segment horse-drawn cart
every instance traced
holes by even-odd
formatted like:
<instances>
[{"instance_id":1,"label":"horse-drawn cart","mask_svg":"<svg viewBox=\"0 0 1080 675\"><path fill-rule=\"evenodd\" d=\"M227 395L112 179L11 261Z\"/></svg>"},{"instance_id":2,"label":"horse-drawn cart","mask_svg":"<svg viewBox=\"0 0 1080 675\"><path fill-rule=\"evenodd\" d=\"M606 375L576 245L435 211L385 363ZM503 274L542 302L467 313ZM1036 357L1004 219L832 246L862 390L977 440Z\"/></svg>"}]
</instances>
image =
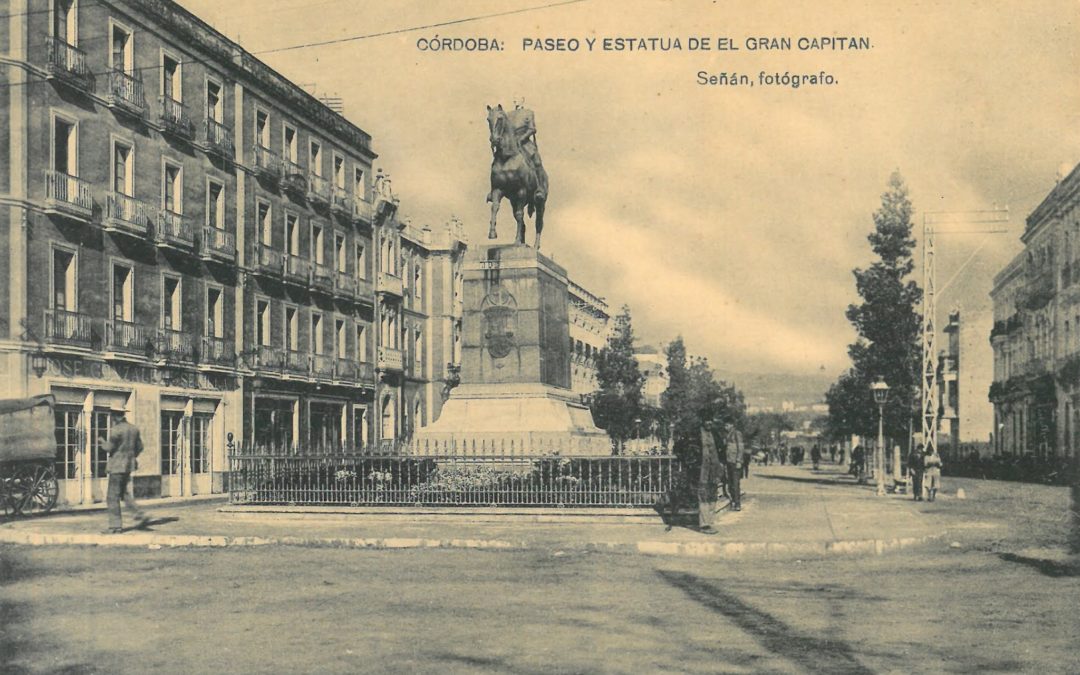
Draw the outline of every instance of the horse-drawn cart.
<instances>
[{"instance_id":1,"label":"horse-drawn cart","mask_svg":"<svg viewBox=\"0 0 1080 675\"><path fill-rule=\"evenodd\" d=\"M58 493L58 485L53 464L56 452L54 407L55 399L50 395L21 399L0 400L0 516L49 512L55 505Z\"/></svg>"}]
</instances>

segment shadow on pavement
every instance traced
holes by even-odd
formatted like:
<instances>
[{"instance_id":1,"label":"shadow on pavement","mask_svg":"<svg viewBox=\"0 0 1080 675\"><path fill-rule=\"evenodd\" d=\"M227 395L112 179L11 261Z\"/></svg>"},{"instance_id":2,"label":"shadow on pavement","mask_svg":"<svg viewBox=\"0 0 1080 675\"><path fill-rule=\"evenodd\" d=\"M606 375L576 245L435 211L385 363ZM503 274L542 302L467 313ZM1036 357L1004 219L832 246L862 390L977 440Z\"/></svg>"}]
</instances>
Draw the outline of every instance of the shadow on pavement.
<instances>
[{"instance_id":1,"label":"shadow on pavement","mask_svg":"<svg viewBox=\"0 0 1080 675\"><path fill-rule=\"evenodd\" d=\"M172 516L167 517L150 518L131 528L125 528L125 531L137 530L142 531L152 531L152 528L157 525L162 525L178 521L180 517Z\"/></svg>"},{"instance_id":2,"label":"shadow on pavement","mask_svg":"<svg viewBox=\"0 0 1080 675\"><path fill-rule=\"evenodd\" d=\"M1063 578L1080 576L1080 561L1061 561L1023 556L1011 553L1002 553L998 556L1003 560L1028 566L1048 577Z\"/></svg>"},{"instance_id":3,"label":"shadow on pavement","mask_svg":"<svg viewBox=\"0 0 1080 675\"><path fill-rule=\"evenodd\" d=\"M726 617L748 634L754 637L770 652L793 662L812 673L851 673L868 674L874 672L857 662L850 645L843 641L802 634L794 627L767 613L759 610L745 603L737 597L694 575L681 572L659 570L658 574L669 584L684 591L690 598L709 609Z\"/></svg>"},{"instance_id":4,"label":"shadow on pavement","mask_svg":"<svg viewBox=\"0 0 1080 675\"><path fill-rule=\"evenodd\" d=\"M839 478L812 477L789 476L766 474L759 473L753 477L769 480L777 480L801 483L805 483L827 485L837 485L853 487L858 487L857 482L850 480Z\"/></svg>"}]
</instances>

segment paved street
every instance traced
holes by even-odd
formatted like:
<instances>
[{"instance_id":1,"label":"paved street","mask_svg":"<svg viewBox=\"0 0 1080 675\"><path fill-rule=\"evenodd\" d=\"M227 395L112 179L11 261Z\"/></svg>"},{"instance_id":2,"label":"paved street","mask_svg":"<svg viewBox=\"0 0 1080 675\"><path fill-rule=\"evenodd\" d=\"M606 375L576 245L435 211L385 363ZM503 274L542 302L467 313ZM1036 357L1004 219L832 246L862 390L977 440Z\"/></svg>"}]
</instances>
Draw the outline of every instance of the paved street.
<instances>
[{"instance_id":1,"label":"paved street","mask_svg":"<svg viewBox=\"0 0 1080 675\"><path fill-rule=\"evenodd\" d=\"M1061 488L949 480L947 492L964 486L968 499L946 498L930 506L887 497L901 524L910 520L954 525L943 540L887 555L837 555L801 560L627 554L558 547L554 537L524 550L351 550L289 546L170 549L56 546L0 546L0 649L10 672L507 672L1077 672L1075 608L1080 599L1074 568L1032 557L1025 550L1062 544L1067 493ZM746 486L753 499L746 512L722 516L720 526L737 531L768 512L797 528L861 503L867 511L883 501L829 473L784 467L755 475ZM563 527L562 542L572 544L588 530L648 527L650 536L703 537L677 528L666 534L661 525L540 525L544 530ZM215 518L207 507L172 508L171 513L191 515L158 527L160 531ZM286 527L343 528L339 521L285 520ZM537 523L500 526L500 537L531 530ZM48 519L54 521L102 518L93 514ZM429 522L411 528L451 527ZM271 529L270 516L254 522ZM362 518L348 527L366 528Z\"/></svg>"}]
</instances>

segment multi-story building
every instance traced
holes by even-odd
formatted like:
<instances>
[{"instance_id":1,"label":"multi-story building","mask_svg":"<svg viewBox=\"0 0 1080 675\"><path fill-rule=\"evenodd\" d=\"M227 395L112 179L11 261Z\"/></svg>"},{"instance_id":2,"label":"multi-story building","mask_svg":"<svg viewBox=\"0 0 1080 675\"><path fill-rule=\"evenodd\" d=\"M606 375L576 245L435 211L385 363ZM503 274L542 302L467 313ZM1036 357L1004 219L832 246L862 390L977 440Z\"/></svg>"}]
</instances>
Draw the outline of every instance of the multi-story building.
<instances>
[{"instance_id":1,"label":"multi-story building","mask_svg":"<svg viewBox=\"0 0 1080 675\"><path fill-rule=\"evenodd\" d=\"M94 501L104 497L105 456L97 441L108 434L109 410L126 409L141 430L147 447L134 482L138 494L187 495L224 489L228 442L294 446L368 445L402 437L437 412L454 354L455 273L463 248L460 225L416 232L403 223L387 177L372 177L374 154L369 135L170 0L30 0L3 3L0 122L0 238L6 274L0 274L0 372L10 397L52 392L57 397L57 464L65 502Z\"/></svg>"},{"instance_id":2,"label":"multi-story building","mask_svg":"<svg viewBox=\"0 0 1080 675\"><path fill-rule=\"evenodd\" d=\"M661 396L667 389L669 384L666 355L652 346L643 346L635 352L635 357L644 380L642 391L642 399L645 404L654 408L661 408Z\"/></svg>"},{"instance_id":3,"label":"multi-story building","mask_svg":"<svg viewBox=\"0 0 1080 675\"><path fill-rule=\"evenodd\" d=\"M995 321L990 337L994 355L994 381L990 389L990 399L994 406L995 453L1071 456L1077 442L1077 427L1080 421L1080 268L1080 166L1061 179L1037 208L1028 216L1021 240L1026 248L995 277L992 294Z\"/></svg>"},{"instance_id":4,"label":"multi-story building","mask_svg":"<svg viewBox=\"0 0 1080 675\"><path fill-rule=\"evenodd\" d=\"M596 362L599 353L606 347L610 329L610 316L607 302L571 280L568 282L569 314L569 329L572 348L571 355L571 390L580 395L590 395L598 389Z\"/></svg>"},{"instance_id":5,"label":"multi-story building","mask_svg":"<svg viewBox=\"0 0 1080 675\"><path fill-rule=\"evenodd\" d=\"M993 379L992 351L986 348L986 339L991 323L989 315L974 313L962 315L958 309L950 313L948 323L944 329L947 349L940 354L939 387L942 411L940 433L940 445L943 455L962 453L965 457L973 450L982 453L986 451L993 432L993 409L986 400L985 394Z\"/></svg>"}]
</instances>

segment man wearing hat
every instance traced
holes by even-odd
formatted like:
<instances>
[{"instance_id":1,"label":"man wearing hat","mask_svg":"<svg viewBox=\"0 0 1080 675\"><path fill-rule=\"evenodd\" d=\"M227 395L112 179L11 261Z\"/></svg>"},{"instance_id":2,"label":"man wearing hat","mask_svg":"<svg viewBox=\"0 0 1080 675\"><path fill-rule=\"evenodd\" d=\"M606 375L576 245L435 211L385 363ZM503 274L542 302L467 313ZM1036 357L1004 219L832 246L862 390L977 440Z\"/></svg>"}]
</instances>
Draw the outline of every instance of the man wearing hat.
<instances>
[{"instance_id":1,"label":"man wearing hat","mask_svg":"<svg viewBox=\"0 0 1080 675\"><path fill-rule=\"evenodd\" d=\"M139 430L126 420L126 411L113 411L113 421L109 440L99 439L102 449L108 453L107 465L108 479L107 497L108 529L103 533L114 534L122 532L121 499L125 507L134 518L137 525L142 525L147 519L128 491L131 472L137 469L137 456L144 450Z\"/></svg>"}]
</instances>

